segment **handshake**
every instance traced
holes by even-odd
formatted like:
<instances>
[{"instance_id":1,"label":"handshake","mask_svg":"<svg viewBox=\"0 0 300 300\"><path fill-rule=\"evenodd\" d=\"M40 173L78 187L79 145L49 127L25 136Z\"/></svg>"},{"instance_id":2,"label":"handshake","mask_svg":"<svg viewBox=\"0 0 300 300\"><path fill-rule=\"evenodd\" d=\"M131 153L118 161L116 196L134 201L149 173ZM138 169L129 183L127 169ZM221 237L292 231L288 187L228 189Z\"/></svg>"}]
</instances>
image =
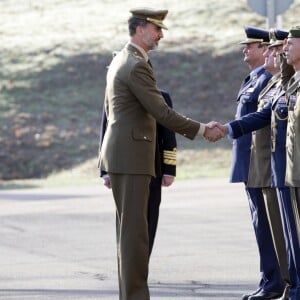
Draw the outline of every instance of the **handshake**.
<instances>
[{"instance_id":1,"label":"handshake","mask_svg":"<svg viewBox=\"0 0 300 300\"><path fill-rule=\"evenodd\" d=\"M203 135L205 139L211 142L214 142L219 140L220 139L225 137L228 133L228 128L226 124L224 125L220 123L215 121L208 122L210 123L205 124L205 130L204 135Z\"/></svg>"}]
</instances>

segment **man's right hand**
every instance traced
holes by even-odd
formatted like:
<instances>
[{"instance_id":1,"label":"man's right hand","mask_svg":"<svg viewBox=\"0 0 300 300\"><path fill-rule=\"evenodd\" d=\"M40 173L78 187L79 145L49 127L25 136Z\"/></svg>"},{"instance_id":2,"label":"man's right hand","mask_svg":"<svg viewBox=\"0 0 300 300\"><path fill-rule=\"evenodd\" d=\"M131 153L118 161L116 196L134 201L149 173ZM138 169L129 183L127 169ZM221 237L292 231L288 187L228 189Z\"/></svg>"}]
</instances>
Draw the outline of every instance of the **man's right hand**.
<instances>
[{"instance_id":1,"label":"man's right hand","mask_svg":"<svg viewBox=\"0 0 300 300\"><path fill-rule=\"evenodd\" d=\"M220 139L225 137L228 134L228 130L226 125L222 125L221 123L213 121L211 121L211 122L205 125L205 129L204 138L208 140L209 141L214 142Z\"/></svg>"},{"instance_id":2,"label":"man's right hand","mask_svg":"<svg viewBox=\"0 0 300 300\"><path fill-rule=\"evenodd\" d=\"M111 184L110 180L109 175L105 174L107 175L103 175L102 179L103 177L103 182L104 186L105 186L110 189L111 189Z\"/></svg>"}]
</instances>

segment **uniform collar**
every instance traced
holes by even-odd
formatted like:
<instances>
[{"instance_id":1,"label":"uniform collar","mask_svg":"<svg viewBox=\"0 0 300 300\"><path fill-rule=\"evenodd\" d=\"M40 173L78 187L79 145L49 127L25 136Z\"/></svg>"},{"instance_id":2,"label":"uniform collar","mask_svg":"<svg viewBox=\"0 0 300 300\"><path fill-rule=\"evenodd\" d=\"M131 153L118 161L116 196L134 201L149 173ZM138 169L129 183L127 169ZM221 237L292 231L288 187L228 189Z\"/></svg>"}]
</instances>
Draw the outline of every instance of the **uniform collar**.
<instances>
[{"instance_id":1,"label":"uniform collar","mask_svg":"<svg viewBox=\"0 0 300 300\"><path fill-rule=\"evenodd\" d=\"M129 42L128 44L137 49L142 55L146 62L148 62L149 58L148 55L144 49L136 44L132 42Z\"/></svg>"},{"instance_id":2,"label":"uniform collar","mask_svg":"<svg viewBox=\"0 0 300 300\"><path fill-rule=\"evenodd\" d=\"M264 66L260 66L256 68L250 72L250 79L252 79L258 76L258 74L262 71L263 67Z\"/></svg>"}]
</instances>

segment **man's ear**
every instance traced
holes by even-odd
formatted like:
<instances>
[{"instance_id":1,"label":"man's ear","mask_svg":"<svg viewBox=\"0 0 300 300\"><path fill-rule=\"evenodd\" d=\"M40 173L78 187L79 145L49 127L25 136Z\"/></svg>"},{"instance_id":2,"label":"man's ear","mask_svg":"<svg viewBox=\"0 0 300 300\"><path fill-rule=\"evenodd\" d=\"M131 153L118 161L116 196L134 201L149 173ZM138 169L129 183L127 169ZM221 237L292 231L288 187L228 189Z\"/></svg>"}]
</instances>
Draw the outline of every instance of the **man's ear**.
<instances>
[{"instance_id":1,"label":"man's ear","mask_svg":"<svg viewBox=\"0 0 300 300\"><path fill-rule=\"evenodd\" d=\"M142 26L137 26L136 31L137 34L139 35L143 35L144 31L144 27Z\"/></svg>"}]
</instances>

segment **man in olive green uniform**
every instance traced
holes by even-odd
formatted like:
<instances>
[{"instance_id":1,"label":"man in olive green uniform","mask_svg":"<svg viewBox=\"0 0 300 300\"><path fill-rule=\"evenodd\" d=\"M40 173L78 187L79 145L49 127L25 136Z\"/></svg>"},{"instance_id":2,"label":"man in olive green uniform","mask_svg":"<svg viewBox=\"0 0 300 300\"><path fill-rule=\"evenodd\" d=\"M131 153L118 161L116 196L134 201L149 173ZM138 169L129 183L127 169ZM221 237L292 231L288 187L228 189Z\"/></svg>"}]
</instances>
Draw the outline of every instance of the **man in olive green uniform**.
<instances>
[{"instance_id":1,"label":"man in olive green uniform","mask_svg":"<svg viewBox=\"0 0 300 300\"><path fill-rule=\"evenodd\" d=\"M287 91L289 110L287 134L287 159L286 182L291 188L294 200L295 208L295 214L299 216L300 194L300 119L300 98L299 94L300 70L300 26L291 29L289 34L287 43L285 47L287 62L293 66L295 70L295 73L290 82L290 85Z\"/></svg>"},{"instance_id":2,"label":"man in olive green uniform","mask_svg":"<svg viewBox=\"0 0 300 300\"><path fill-rule=\"evenodd\" d=\"M298 236L298 241L300 241L300 93L299 95L300 89L300 26L291 28L289 32L287 43L284 48L286 53L287 63L293 66L295 70L295 74L291 79L286 94L288 105L288 120L286 146L287 155L286 168L286 176L285 180L287 185L290 187L292 202ZM296 269L300 271L300 260L295 259ZM300 286L297 286L296 299L300 299ZM297 273L299 281L300 279L300 274Z\"/></svg>"},{"instance_id":3,"label":"man in olive green uniform","mask_svg":"<svg viewBox=\"0 0 300 300\"><path fill-rule=\"evenodd\" d=\"M190 139L194 139L197 135L209 138L210 129L206 126L177 113L166 104L157 86L152 67L149 61L147 52L157 47L160 40L163 36L162 28L166 28L163 21L168 11L141 8L131 10L132 15L128 21L130 41L114 58L108 69L105 99L105 106L108 122L99 157L100 169L108 173L116 206L117 255L118 259L119 294L120 300L150 300L147 281L149 257L149 242L147 226L147 209L151 177L156 175L156 167L160 166L155 153L157 140L156 133L156 122Z\"/></svg>"}]
</instances>

